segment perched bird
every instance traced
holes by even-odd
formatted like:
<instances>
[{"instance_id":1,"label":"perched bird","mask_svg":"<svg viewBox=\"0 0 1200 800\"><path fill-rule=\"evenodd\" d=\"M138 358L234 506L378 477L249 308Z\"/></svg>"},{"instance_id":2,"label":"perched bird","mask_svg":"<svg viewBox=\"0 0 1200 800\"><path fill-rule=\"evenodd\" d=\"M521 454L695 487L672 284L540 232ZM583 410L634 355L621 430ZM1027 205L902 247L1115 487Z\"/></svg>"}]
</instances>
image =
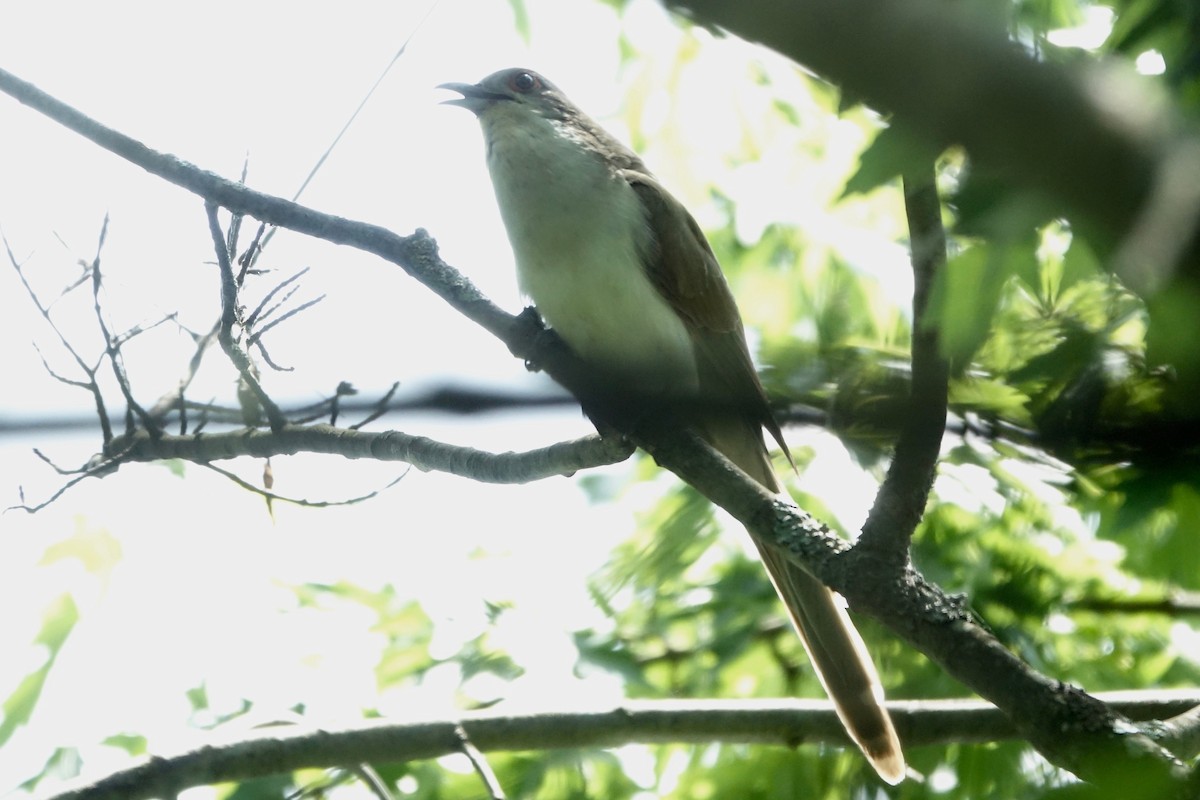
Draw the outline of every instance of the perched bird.
<instances>
[{"instance_id":1,"label":"perched bird","mask_svg":"<svg viewBox=\"0 0 1200 800\"><path fill-rule=\"evenodd\" d=\"M689 212L654 178L639 157L577 108L554 84L530 69L513 68L496 72L476 84L442 84L463 96L445 102L471 110L482 125L491 180L516 261L520 288L533 301L542 318L596 374L598 381L643 403L680 403L680 420L768 490L782 492L765 447L763 427L788 451L751 361L738 308L708 242ZM884 780L895 785L904 777L905 765L898 738L884 705L879 677L838 596L766 545L758 545L762 560L846 729Z\"/></svg>"}]
</instances>

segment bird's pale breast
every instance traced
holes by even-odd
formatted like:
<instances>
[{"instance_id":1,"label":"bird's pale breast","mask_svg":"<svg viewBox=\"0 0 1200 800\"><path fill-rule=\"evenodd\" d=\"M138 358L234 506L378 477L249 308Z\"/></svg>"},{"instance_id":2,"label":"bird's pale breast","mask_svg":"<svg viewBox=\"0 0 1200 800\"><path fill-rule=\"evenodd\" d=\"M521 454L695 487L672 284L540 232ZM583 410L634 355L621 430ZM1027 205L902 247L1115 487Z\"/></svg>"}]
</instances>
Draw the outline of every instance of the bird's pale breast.
<instances>
[{"instance_id":1,"label":"bird's pale breast","mask_svg":"<svg viewBox=\"0 0 1200 800\"><path fill-rule=\"evenodd\" d=\"M650 237L642 204L633 189L595 154L563 133L556 123L540 118L537 125L510 125L502 114L486 121L489 146L488 162L502 215L515 254L521 289L530 297L549 326L557 331L578 355L641 391L693 391L698 381L691 337L684 323L648 279L642 261Z\"/></svg>"}]
</instances>

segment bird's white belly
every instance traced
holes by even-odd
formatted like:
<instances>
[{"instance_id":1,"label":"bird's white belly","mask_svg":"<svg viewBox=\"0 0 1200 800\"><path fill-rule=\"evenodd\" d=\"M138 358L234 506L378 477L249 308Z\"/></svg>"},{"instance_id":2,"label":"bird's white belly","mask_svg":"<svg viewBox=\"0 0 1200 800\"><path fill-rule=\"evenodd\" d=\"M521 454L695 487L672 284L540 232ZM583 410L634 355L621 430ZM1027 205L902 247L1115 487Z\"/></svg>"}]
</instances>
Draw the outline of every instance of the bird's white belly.
<instances>
[{"instance_id":1,"label":"bird's white belly","mask_svg":"<svg viewBox=\"0 0 1200 800\"><path fill-rule=\"evenodd\" d=\"M685 325L646 276L639 248L649 236L640 199L626 181L597 161L580 168L579 160L562 161L555 157L559 141L538 141L538 158L529 158L494 146L489 162L500 207L516 259L521 290L531 298L544 320L584 359L636 391L684 393L695 391L698 381L693 343ZM507 159L520 160L520 168L504 168Z\"/></svg>"},{"instance_id":2,"label":"bird's white belly","mask_svg":"<svg viewBox=\"0 0 1200 800\"><path fill-rule=\"evenodd\" d=\"M693 346L686 327L644 275L637 252L621 252L622 248L599 237L591 247L582 241L551 264L538 259L522 265L519 271L522 290L530 296L545 321L584 359L639 391L687 393L696 389L697 377Z\"/></svg>"}]
</instances>

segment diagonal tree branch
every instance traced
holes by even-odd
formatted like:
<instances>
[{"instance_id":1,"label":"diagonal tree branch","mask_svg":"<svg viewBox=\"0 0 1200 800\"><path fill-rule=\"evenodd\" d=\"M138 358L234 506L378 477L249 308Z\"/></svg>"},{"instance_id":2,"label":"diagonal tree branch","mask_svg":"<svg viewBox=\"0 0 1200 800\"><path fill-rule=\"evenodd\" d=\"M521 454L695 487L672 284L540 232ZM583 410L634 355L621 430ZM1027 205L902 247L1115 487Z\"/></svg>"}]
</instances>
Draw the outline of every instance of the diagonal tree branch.
<instances>
[{"instance_id":1,"label":"diagonal tree branch","mask_svg":"<svg viewBox=\"0 0 1200 800\"><path fill-rule=\"evenodd\" d=\"M885 564L869 569L839 557L849 546L831 536L821 523L780 503L695 437L649 418L628 432L632 441L728 511L761 538L778 546L794 561L843 594L854 608L873 616L1008 714L1021 732L1052 761L1099 782L1135 777L1149 791L1179 783L1182 767L1147 737L1131 733L1129 724L1097 700L1032 671L967 616L958 603L910 569L898 571ZM529 313L513 318L488 301L464 278L437 256L436 246L423 230L402 238L382 228L333 217L249 189L152 150L126 136L101 125L6 72L0 71L0 89L145 169L198 194L209 203L337 243L352 245L398 264L459 311L501 339L517 356L534 361L574 393L588 395L587 370Z\"/></svg>"},{"instance_id":2,"label":"diagonal tree branch","mask_svg":"<svg viewBox=\"0 0 1200 800\"><path fill-rule=\"evenodd\" d=\"M949 674L1004 711L1022 733L1048 760L1100 785L1134 776L1147 788L1146 797L1178 788L1186 770L1164 749L1094 697L1075 687L1042 675L1023 662L971 617L960 598L952 598L909 566L899 572L883 559L855 558L849 545L812 516L776 499L694 435L662 426L655 430L637 430L630 438L666 467L730 513L760 539L771 544L846 598L852 609L876 619L933 660Z\"/></svg>"},{"instance_id":3,"label":"diagonal tree branch","mask_svg":"<svg viewBox=\"0 0 1200 800\"><path fill-rule=\"evenodd\" d=\"M337 244L350 245L400 266L470 319L508 343L515 338L514 331L525 326L484 297L469 280L438 258L435 243L422 228L404 238L384 228L322 213L293 202L252 190L173 156L155 151L135 139L103 125L0 68L0 90L131 163L197 195L213 205Z\"/></svg>"}]
</instances>

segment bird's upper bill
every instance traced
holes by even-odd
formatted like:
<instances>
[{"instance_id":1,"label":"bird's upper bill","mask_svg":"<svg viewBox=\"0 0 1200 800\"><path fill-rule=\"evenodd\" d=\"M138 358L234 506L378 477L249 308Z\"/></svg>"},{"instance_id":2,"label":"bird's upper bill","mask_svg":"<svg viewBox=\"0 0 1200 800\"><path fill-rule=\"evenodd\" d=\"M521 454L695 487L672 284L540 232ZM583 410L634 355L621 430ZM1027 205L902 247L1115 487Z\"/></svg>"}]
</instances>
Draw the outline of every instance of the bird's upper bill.
<instances>
[{"instance_id":1,"label":"bird's upper bill","mask_svg":"<svg viewBox=\"0 0 1200 800\"><path fill-rule=\"evenodd\" d=\"M443 102L465 108L478 115L498 102L510 101L538 109L557 107L564 102L555 86L537 73L524 68L509 68L489 75L476 84L446 83L438 87L458 92L463 96Z\"/></svg>"},{"instance_id":2,"label":"bird's upper bill","mask_svg":"<svg viewBox=\"0 0 1200 800\"><path fill-rule=\"evenodd\" d=\"M462 97L442 101L442 104L454 105L465 108L476 114L480 113L494 102L507 99L506 95L491 91L478 84L452 83L440 84L437 88L446 89L461 93Z\"/></svg>"}]
</instances>

